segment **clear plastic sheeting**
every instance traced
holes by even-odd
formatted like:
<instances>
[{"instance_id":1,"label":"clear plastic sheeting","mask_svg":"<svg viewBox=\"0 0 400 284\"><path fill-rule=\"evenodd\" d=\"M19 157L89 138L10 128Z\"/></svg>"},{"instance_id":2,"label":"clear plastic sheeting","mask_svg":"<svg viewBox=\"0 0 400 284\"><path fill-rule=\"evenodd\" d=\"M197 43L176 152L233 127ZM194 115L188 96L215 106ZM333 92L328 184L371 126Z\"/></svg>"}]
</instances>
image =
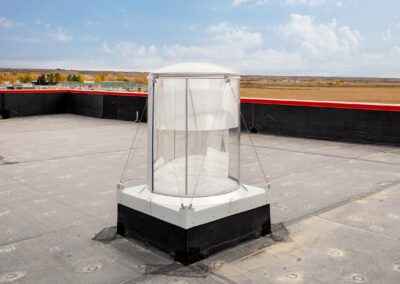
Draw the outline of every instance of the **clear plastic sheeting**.
<instances>
[{"instance_id":1,"label":"clear plastic sheeting","mask_svg":"<svg viewBox=\"0 0 400 284\"><path fill-rule=\"evenodd\" d=\"M239 107L238 78L231 78L224 76L209 78L189 76L185 78L167 77L156 76L153 80L154 88L152 105L153 109L152 145L153 153L152 157L153 177L152 190L156 193L167 195L186 197L205 196L215 195L229 192L237 189L239 184Z\"/></svg>"},{"instance_id":2,"label":"clear plastic sheeting","mask_svg":"<svg viewBox=\"0 0 400 284\"><path fill-rule=\"evenodd\" d=\"M238 127L238 102L237 92L233 93L229 83L224 79L206 79L158 78L154 85L154 128L158 130L193 131L204 131L235 128ZM235 82L237 86L237 80Z\"/></svg>"},{"instance_id":3,"label":"clear plastic sheeting","mask_svg":"<svg viewBox=\"0 0 400 284\"><path fill-rule=\"evenodd\" d=\"M149 81L152 90L149 94L150 111L149 144L150 153L148 163L149 189L158 194L183 197L192 197L216 195L236 190L239 186L239 146L240 142L239 87L239 77L230 70L217 65L200 63L187 63L169 66L158 70L150 74Z\"/></svg>"}]
</instances>

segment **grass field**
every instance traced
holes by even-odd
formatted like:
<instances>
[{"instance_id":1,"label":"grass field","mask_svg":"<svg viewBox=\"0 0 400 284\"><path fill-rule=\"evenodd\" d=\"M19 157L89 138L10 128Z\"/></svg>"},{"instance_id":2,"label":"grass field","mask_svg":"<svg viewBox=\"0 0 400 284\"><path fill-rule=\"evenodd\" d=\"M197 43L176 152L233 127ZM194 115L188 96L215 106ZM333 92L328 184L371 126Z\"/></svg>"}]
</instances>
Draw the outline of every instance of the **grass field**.
<instances>
[{"instance_id":1,"label":"grass field","mask_svg":"<svg viewBox=\"0 0 400 284\"><path fill-rule=\"evenodd\" d=\"M400 87L396 88L378 87L305 87L271 87L267 88L241 88L241 96L244 97L269 98L284 99L307 100L335 101L358 102L385 103L396 104L400 104Z\"/></svg>"},{"instance_id":2,"label":"grass field","mask_svg":"<svg viewBox=\"0 0 400 284\"><path fill-rule=\"evenodd\" d=\"M400 83L398 79L342 79L318 80L314 78L296 78L296 80L288 80L284 78L265 79L258 77L246 77L241 79L241 97L267 98L284 99L307 100L335 101L356 102L384 103L393 104L400 104Z\"/></svg>"}]
</instances>

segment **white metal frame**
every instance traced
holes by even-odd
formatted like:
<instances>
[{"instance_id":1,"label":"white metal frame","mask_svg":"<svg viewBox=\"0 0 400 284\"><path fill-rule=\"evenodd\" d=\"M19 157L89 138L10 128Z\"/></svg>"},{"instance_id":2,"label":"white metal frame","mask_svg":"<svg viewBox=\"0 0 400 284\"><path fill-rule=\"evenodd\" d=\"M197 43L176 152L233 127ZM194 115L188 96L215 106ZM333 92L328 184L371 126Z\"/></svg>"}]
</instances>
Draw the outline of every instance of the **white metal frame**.
<instances>
[{"instance_id":1,"label":"white metal frame","mask_svg":"<svg viewBox=\"0 0 400 284\"><path fill-rule=\"evenodd\" d=\"M207 197L184 198L169 196L154 193L149 191L146 185L118 189L118 203L128 207L185 229L187 229L240 213L266 205L270 203L270 198L271 190L247 185L243 185L237 190L229 193Z\"/></svg>"}]
</instances>

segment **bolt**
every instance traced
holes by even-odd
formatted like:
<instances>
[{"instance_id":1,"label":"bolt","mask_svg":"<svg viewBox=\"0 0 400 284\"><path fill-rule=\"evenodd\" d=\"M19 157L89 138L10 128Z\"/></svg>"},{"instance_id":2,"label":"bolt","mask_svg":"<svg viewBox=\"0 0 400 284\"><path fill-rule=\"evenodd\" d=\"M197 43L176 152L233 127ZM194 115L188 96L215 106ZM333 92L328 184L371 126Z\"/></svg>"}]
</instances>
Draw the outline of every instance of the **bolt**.
<instances>
[{"instance_id":1,"label":"bolt","mask_svg":"<svg viewBox=\"0 0 400 284\"><path fill-rule=\"evenodd\" d=\"M17 277L19 275L15 273L11 273L7 275L6 276L7 279L12 279Z\"/></svg>"},{"instance_id":2,"label":"bolt","mask_svg":"<svg viewBox=\"0 0 400 284\"><path fill-rule=\"evenodd\" d=\"M298 275L294 273L291 273L286 275L287 277L288 278L293 280L298 279Z\"/></svg>"},{"instance_id":3,"label":"bolt","mask_svg":"<svg viewBox=\"0 0 400 284\"><path fill-rule=\"evenodd\" d=\"M352 276L352 280L354 280L356 282L363 282L367 279L365 278L367 277L357 274Z\"/></svg>"}]
</instances>

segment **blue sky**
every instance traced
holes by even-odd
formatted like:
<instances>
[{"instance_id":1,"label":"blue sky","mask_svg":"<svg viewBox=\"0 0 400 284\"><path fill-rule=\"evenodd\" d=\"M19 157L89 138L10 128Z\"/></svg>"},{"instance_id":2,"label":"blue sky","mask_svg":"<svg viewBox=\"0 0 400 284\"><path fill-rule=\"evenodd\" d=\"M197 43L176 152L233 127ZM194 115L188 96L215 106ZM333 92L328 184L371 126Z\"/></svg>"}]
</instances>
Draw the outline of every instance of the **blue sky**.
<instances>
[{"instance_id":1,"label":"blue sky","mask_svg":"<svg viewBox=\"0 0 400 284\"><path fill-rule=\"evenodd\" d=\"M400 77L400 1L394 0L222 0L187 1L181 0L115 1L54 1L0 0L0 67L43 68L63 68L70 69L147 71L172 63L190 61L204 61L218 63L232 68L243 74L285 75L367 76L390 77Z\"/></svg>"}]
</instances>

